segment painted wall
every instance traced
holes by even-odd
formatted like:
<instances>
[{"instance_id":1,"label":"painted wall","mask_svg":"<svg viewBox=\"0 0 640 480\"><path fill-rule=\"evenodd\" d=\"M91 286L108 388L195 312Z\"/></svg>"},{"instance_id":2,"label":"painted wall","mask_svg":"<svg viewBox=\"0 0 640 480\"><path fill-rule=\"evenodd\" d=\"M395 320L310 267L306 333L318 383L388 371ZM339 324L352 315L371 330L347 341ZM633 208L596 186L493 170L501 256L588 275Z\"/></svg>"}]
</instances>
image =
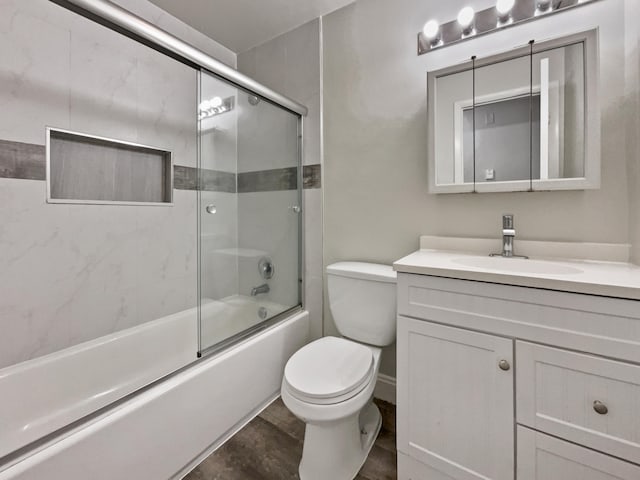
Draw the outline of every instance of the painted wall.
<instances>
[{"instance_id":1,"label":"painted wall","mask_svg":"<svg viewBox=\"0 0 640 480\"><path fill-rule=\"evenodd\" d=\"M324 81L325 229L324 264L349 259L389 263L417 249L419 234L498 238L503 212L515 213L518 238L547 240L627 243L630 239L630 189L638 186L628 183L629 152L626 147L625 74L628 65L625 61L625 0L607 0L421 56L416 56L416 34L428 18L436 17L441 21L452 20L463 5L470 4L479 10L494 4L489 1L454 0L447 2L432 0L360 0L323 18ZM602 189L593 191L483 194L431 195L427 194L426 95L426 72L466 60L473 54L481 56L497 53L510 45L523 46L532 38L544 39L595 27L600 29L602 133ZM395 356L392 348L383 355L382 373L394 375ZM335 330L325 298L325 331L330 334Z\"/></svg>"},{"instance_id":2,"label":"painted wall","mask_svg":"<svg viewBox=\"0 0 640 480\"><path fill-rule=\"evenodd\" d=\"M628 167L629 213L630 236L633 260L636 264L640 264L640 28L635 20L640 16L640 2L633 0L626 0L625 31L625 54L627 67L626 72L625 112L628 116L627 129L627 155L629 163Z\"/></svg>"},{"instance_id":3,"label":"painted wall","mask_svg":"<svg viewBox=\"0 0 640 480\"><path fill-rule=\"evenodd\" d=\"M0 177L0 358L0 368L195 306L197 295L197 200L195 191L175 190L173 207L69 205L45 203L45 181ZM197 158L196 129L197 87L195 70L45 0L9 0L0 2L0 140L44 145L46 125L161 147L173 151L175 164L195 167ZM116 2L234 66L236 55L143 0L121 0Z\"/></svg>"},{"instance_id":4,"label":"painted wall","mask_svg":"<svg viewBox=\"0 0 640 480\"><path fill-rule=\"evenodd\" d=\"M320 43L321 33L321 21L317 19L238 55L238 70L279 92L307 106L310 113L304 118L303 161L306 166L321 164L321 75ZM312 188L305 188L303 192L304 222L304 259L305 281L303 294L305 307L310 313L311 338L319 338L322 333L322 190L317 182ZM287 208L286 192L264 192L240 195L241 207L251 208L251 204L258 205L265 202L272 202L280 208ZM254 215L244 215L240 209L241 243L244 230L246 237L260 235L260 220ZM241 170L253 170L282 167L277 156L262 155L262 164L239 164Z\"/></svg>"}]
</instances>

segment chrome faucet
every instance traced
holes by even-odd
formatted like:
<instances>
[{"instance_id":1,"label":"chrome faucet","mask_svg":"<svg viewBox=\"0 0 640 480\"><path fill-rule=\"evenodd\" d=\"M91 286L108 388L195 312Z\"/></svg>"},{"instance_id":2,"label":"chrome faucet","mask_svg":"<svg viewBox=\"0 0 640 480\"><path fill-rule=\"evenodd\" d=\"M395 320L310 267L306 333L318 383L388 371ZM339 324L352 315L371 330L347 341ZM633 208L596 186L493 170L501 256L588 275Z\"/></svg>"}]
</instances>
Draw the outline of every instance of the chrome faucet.
<instances>
[{"instance_id":1,"label":"chrome faucet","mask_svg":"<svg viewBox=\"0 0 640 480\"><path fill-rule=\"evenodd\" d=\"M262 293L267 293L271 290L270 289L269 285L265 283L257 287L253 287L251 290L251 295L252 297Z\"/></svg>"},{"instance_id":2,"label":"chrome faucet","mask_svg":"<svg viewBox=\"0 0 640 480\"><path fill-rule=\"evenodd\" d=\"M502 231L503 235L503 247L501 253L493 253L489 256L499 256L511 258L513 257L524 258L529 258L526 256L518 255L514 255L514 239L516 233L514 227L514 214L504 214L502 218L503 222L503 227Z\"/></svg>"}]
</instances>

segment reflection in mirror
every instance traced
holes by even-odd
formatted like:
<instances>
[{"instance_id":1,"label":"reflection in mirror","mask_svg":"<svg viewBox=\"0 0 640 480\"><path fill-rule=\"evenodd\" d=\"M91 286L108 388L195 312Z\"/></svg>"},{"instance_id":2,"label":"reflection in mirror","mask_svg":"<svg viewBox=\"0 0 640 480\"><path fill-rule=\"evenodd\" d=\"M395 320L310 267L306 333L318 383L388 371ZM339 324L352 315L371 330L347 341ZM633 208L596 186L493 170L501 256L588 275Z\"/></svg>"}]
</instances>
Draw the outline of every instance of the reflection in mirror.
<instances>
[{"instance_id":1,"label":"reflection in mirror","mask_svg":"<svg viewBox=\"0 0 640 480\"><path fill-rule=\"evenodd\" d=\"M471 62L428 73L429 152L430 190L435 193L599 188L599 116L597 92L597 31L591 31L525 47L490 57Z\"/></svg>"},{"instance_id":2,"label":"reflection in mirror","mask_svg":"<svg viewBox=\"0 0 640 480\"><path fill-rule=\"evenodd\" d=\"M539 126L539 147L538 162L540 166L539 175L534 175L534 179L550 179L584 177L584 133L585 119L584 100L585 96L584 75L584 47L581 42L561 48L546 51L533 56L533 70L534 86L540 93L539 113L541 118L548 119Z\"/></svg>"},{"instance_id":3,"label":"reflection in mirror","mask_svg":"<svg viewBox=\"0 0 640 480\"><path fill-rule=\"evenodd\" d=\"M531 172L535 175L539 170L539 161L531 160L539 157L537 150L530 155L531 146L537 144L530 138L533 131L539 136L539 89L531 94L530 57L521 57L494 63L475 69L475 112L473 105L460 105L456 106L460 122L456 122L456 136L463 136L464 180L474 182L474 171L476 183L502 181L527 181L523 188L527 188ZM535 122L531 129L530 121L533 116Z\"/></svg>"},{"instance_id":4,"label":"reflection in mirror","mask_svg":"<svg viewBox=\"0 0 640 480\"><path fill-rule=\"evenodd\" d=\"M471 69L447 75L440 76L435 79L435 88L438 93L434 106L436 122L433 122L433 142L435 149L437 184L454 184L473 183L473 176L465 179L462 162L463 152L462 138L456 137L456 126L462 119L456 116L461 110L456 110L456 105L472 107L473 101L473 73ZM471 150L471 163L473 156ZM455 158L455 162L450 161Z\"/></svg>"}]
</instances>

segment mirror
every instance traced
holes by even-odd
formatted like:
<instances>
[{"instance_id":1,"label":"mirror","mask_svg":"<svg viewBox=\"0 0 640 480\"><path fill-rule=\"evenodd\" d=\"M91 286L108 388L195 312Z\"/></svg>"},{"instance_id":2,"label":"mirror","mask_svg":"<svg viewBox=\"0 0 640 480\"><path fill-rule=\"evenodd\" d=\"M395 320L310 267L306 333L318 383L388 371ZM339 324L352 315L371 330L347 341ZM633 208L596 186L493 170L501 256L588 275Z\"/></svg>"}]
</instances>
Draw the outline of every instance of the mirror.
<instances>
[{"instance_id":1,"label":"mirror","mask_svg":"<svg viewBox=\"0 0 640 480\"><path fill-rule=\"evenodd\" d=\"M597 63L596 30L564 38L524 47L505 53L428 73L429 153L430 191L436 193L516 191L599 188L599 115L597 99L598 67Z\"/></svg>"}]
</instances>

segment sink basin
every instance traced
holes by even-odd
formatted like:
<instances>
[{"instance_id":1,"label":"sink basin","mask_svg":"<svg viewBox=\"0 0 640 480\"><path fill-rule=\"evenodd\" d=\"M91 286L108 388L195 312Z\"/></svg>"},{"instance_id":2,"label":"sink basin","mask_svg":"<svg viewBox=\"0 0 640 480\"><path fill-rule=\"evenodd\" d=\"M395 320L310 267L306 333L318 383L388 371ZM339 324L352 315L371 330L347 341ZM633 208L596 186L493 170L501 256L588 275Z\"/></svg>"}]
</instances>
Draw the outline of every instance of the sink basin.
<instances>
[{"instance_id":1,"label":"sink basin","mask_svg":"<svg viewBox=\"0 0 640 480\"><path fill-rule=\"evenodd\" d=\"M454 263L465 266L481 269L513 273L518 274L563 275L570 275L583 273L583 270L565 265L561 265L548 261L538 261L529 259L496 257L461 257L450 260Z\"/></svg>"}]
</instances>

